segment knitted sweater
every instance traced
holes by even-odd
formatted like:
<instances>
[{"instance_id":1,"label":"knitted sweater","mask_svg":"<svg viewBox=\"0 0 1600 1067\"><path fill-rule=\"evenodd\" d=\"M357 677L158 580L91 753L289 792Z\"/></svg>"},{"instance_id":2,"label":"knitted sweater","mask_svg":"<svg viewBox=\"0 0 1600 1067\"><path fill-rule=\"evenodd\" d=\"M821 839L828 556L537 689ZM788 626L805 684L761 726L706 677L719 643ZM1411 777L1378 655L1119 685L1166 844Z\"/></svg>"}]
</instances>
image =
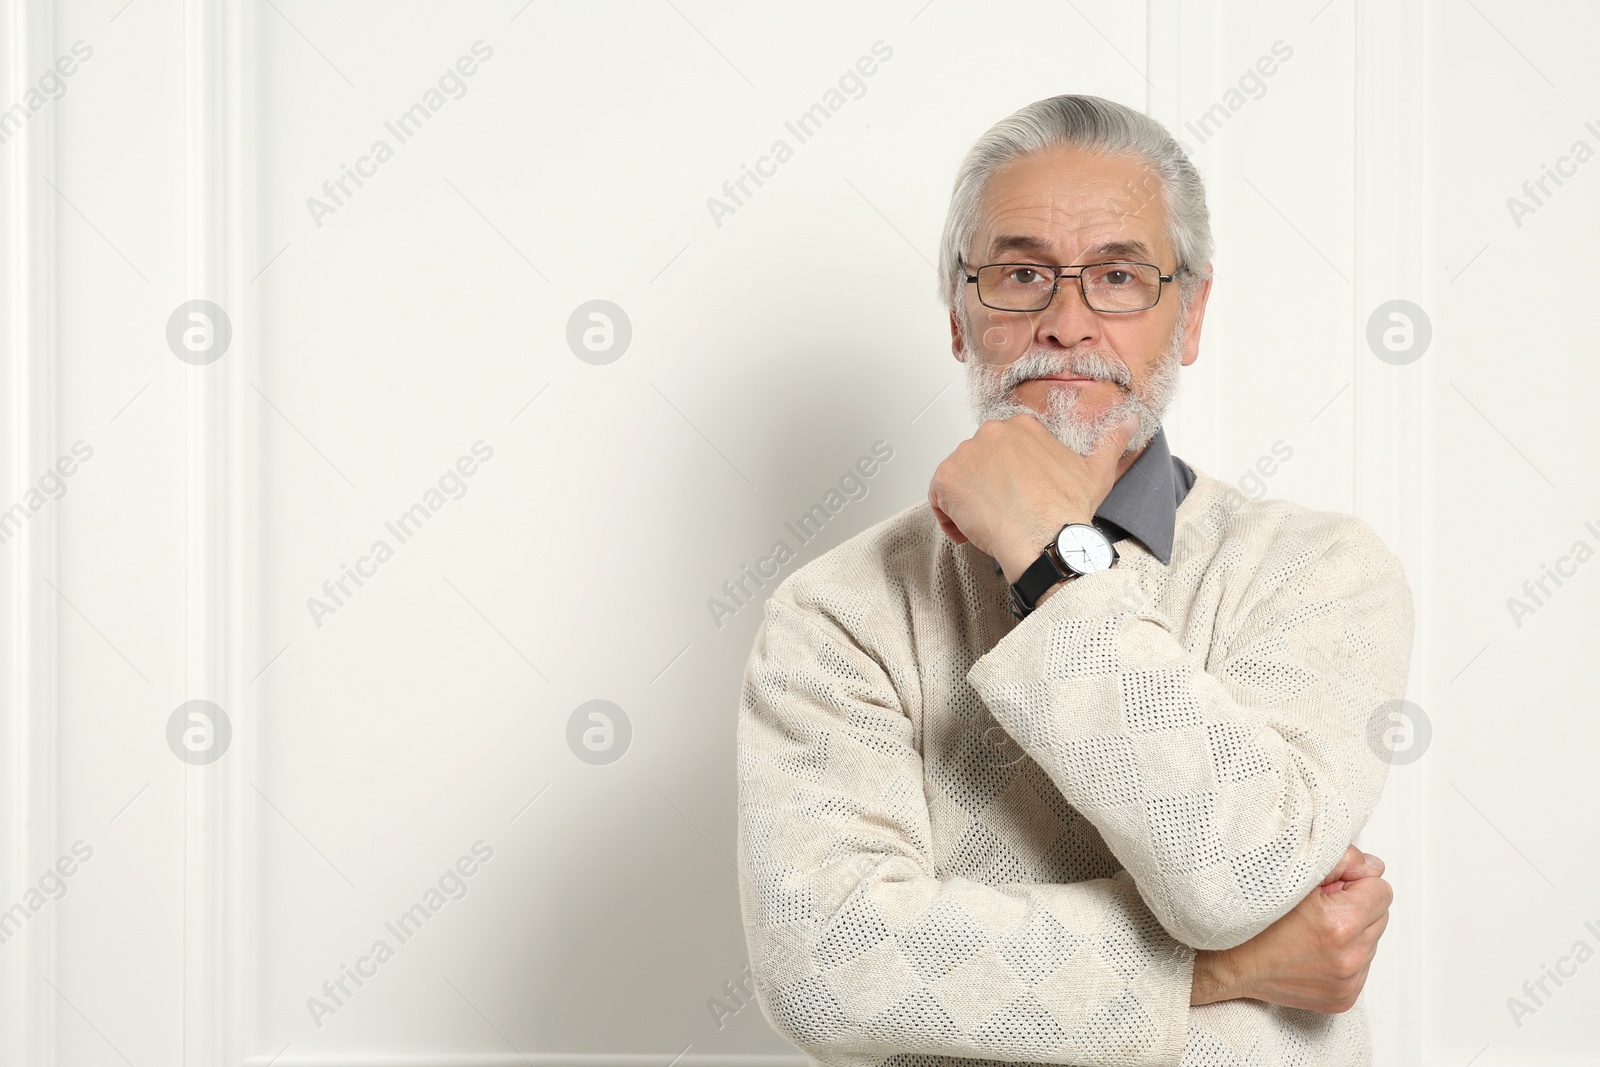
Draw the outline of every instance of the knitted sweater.
<instances>
[{"instance_id":1,"label":"knitted sweater","mask_svg":"<svg viewBox=\"0 0 1600 1067\"><path fill-rule=\"evenodd\" d=\"M1190 1007L1195 949L1233 947L1265 929L1318 887L1374 811L1388 770L1380 707L1404 696L1412 641L1413 599L1400 562L1362 519L1279 500L1255 501L1199 470L1179 508L1170 566L1124 537L1115 567L1069 581L1020 623L1009 614L1005 579L979 549L949 541L924 502L878 523L794 572L771 593L745 672L737 725L738 857L742 914L760 1006L771 1025L821 1065L931 1067L955 1060L1202 1067L1370 1064L1371 1044L1364 1006L1329 1015L1242 999Z\"/></svg>"}]
</instances>

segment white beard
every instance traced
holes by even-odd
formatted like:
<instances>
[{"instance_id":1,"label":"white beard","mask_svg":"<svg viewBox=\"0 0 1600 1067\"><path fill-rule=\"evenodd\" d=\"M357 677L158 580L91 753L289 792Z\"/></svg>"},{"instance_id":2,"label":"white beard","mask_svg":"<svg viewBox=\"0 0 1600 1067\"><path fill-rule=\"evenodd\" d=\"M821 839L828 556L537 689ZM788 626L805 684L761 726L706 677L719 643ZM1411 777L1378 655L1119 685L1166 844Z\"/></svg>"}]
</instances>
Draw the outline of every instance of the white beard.
<instances>
[{"instance_id":1,"label":"white beard","mask_svg":"<svg viewBox=\"0 0 1600 1067\"><path fill-rule=\"evenodd\" d=\"M970 331L963 330L968 402L977 422L1002 419L1025 413L1033 415L1065 445L1080 455L1088 455L1106 433L1132 414L1140 421L1123 454L1138 453L1159 430L1161 419L1177 390L1186 333L1184 316L1180 315L1166 350L1156 360L1147 379L1135 390L1128 367L1114 356L1093 352L1054 353L1032 348L1007 365L997 368L983 361L972 348ZM1078 388L1069 386L1052 388L1043 414L1013 400L1012 391L1024 381L1055 375L1085 377L1114 382L1124 395L1097 418L1081 410Z\"/></svg>"}]
</instances>

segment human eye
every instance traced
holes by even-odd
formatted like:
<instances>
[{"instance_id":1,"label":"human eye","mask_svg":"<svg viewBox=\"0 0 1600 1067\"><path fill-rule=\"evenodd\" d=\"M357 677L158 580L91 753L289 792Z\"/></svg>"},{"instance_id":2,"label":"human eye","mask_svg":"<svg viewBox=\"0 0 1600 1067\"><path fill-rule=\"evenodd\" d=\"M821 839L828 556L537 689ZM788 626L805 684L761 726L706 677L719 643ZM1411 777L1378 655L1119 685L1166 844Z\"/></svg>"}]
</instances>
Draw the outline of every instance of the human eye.
<instances>
[{"instance_id":1,"label":"human eye","mask_svg":"<svg viewBox=\"0 0 1600 1067\"><path fill-rule=\"evenodd\" d=\"M1125 287L1132 284L1137 279L1130 264L1122 263L1107 263L1098 265L1095 272L1095 279L1102 284L1112 287Z\"/></svg>"},{"instance_id":2,"label":"human eye","mask_svg":"<svg viewBox=\"0 0 1600 1067\"><path fill-rule=\"evenodd\" d=\"M1006 281L1011 284L1026 286L1037 285L1044 277L1037 267L1026 265L1014 265L1007 271Z\"/></svg>"}]
</instances>

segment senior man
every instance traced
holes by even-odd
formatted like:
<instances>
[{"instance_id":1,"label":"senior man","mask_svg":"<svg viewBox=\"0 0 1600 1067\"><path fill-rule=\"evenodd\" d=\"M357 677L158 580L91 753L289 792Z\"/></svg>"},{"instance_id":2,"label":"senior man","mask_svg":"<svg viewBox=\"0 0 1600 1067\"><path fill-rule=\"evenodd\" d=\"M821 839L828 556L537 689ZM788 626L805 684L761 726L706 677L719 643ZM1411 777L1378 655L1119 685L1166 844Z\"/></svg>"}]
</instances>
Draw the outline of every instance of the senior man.
<instances>
[{"instance_id":1,"label":"senior man","mask_svg":"<svg viewBox=\"0 0 1600 1067\"><path fill-rule=\"evenodd\" d=\"M821 1064L911 1067L963 1060L1113 1065L1369 1064L1372 1045L1360 993L1393 897L1380 861L1352 845L1378 800L1389 766L1369 741L1375 711L1404 694L1412 639L1412 597L1400 563L1362 519L1282 501L1254 500L1170 454L1160 423L1183 367L1194 362L1211 281L1209 219L1198 173L1164 128L1139 112L1093 96L1059 96L1034 103L992 127L969 152L957 176L941 250L942 293L979 428L934 471L927 500L872 527L795 572L772 592L745 673L738 722L739 870L743 915L759 1002L771 1024Z\"/></svg>"}]
</instances>

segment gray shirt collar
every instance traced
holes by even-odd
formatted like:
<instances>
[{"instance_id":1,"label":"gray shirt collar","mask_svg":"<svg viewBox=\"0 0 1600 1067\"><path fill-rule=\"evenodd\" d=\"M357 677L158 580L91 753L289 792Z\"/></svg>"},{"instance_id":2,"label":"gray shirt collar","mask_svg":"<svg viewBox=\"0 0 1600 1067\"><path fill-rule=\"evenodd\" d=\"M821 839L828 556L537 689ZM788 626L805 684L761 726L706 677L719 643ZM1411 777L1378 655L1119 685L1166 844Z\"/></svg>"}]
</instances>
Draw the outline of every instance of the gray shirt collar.
<instances>
[{"instance_id":1,"label":"gray shirt collar","mask_svg":"<svg viewBox=\"0 0 1600 1067\"><path fill-rule=\"evenodd\" d=\"M1132 465L1117 480L1094 516L1096 525L1105 525L1115 541L1123 536L1132 536L1165 565L1169 564L1174 544L1176 510L1194 484L1196 474L1183 461L1170 453L1162 427L1151 439Z\"/></svg>"}]
</instances>

